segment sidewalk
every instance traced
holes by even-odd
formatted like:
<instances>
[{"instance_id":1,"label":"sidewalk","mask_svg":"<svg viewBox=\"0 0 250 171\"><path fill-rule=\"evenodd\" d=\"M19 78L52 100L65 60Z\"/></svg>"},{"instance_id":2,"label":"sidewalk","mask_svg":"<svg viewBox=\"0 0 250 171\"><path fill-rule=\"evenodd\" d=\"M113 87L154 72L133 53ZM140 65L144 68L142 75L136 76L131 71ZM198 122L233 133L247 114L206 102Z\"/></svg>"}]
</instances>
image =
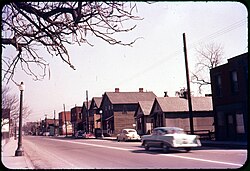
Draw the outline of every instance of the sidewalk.
<instances>
[{"instance_id":1,"label":"sidewalk","mask_svg":"<svg viewBox=\"0 0 250 171\"><path fill-rule=\"evenodd\" d=\"M31 162L29 158L28 158L26 153L24 151L24 156L15 156L15 152L17 148L18 140L14 140L13 136L12 138L9 139L8 144L7 142L4 146L3 144L1 155L1 162L4 167L8 169L34 169L34 167Z\"/></svg>"}]
</instances>

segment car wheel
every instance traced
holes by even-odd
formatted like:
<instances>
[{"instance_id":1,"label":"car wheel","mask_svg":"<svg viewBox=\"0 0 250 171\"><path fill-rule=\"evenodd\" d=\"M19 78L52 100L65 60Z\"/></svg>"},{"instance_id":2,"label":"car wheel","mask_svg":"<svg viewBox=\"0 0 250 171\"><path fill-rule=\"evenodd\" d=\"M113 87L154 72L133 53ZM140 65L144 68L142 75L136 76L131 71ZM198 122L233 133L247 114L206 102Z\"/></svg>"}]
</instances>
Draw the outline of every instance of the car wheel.
<instances>
[{"instance_id":1,"label":"car wheel","mask_svg":"<svg viewBox=\"0 0 250 171\"><path fill-rule=\"evenodd\" d=\"M144 142L144 147L147 152L149 150L149 146L147 142Z\"/></svg>"},{"instance_id":2,"label":"car wheel","mask_svg":"<svg viewBox=\"0 0 250 171\"><path fill-rule=\"evenodd\" d=\"M187 147L185 148L186 152L190 152L191 148L189 147Z\"/></svg>"},{"instance_id":3,"label":"car wheel","mask_svg":"<svg viewBox=\"0 0 250 171\"><path fill-rule=\"evenodd\" d=\"M163 144L162 149L163 147L163 152L165 152L165 153L169 151L169 146L165 144Z\"/></svg>"}]
</instances>

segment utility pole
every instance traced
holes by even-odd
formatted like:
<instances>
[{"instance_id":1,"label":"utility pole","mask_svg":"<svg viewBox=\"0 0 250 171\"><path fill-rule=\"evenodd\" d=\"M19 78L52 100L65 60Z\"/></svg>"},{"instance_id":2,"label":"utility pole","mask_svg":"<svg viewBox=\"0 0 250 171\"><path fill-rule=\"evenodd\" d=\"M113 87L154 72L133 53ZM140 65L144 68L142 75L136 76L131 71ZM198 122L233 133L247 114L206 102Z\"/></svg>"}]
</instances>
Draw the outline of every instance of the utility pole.
<instances>
[{"instance_id":1,"label":"utility pole","mask_svg":"<svg viewBox=\"0 0 250 171\"><path fill-rule=\"evenodd\" d=\"M54 137L55 135L55 131L56 133L55 129L56 129L55 116L55 109L54 112Z\"/></svg>"},{"instance_id":2,"label":"utility pole","mask_svg":"<svg viewBox=\"0 0 250 171\"><path fill-rule=\"evenodd\" d=\"M85 133L89 133L89 116L88 103L88 90L86 90L86 113L87 111L86 118L86 123L87 127L86 131L88 131Z\"/></svg>"},{"instance_id":3,"label":"utility pole","mask_svg":"<svg viewBox=\"0 0 250 171\"><path fill-rule=\"evenodd\" d=\"M63 104L64 110L65 123L66 135L67 138L67 123L65 109L65 104Z\"/></svg>"},{"instance_id":4,"label":"utility pole","mask_svg":"<svg viewBox=\"0 0 250 171\"><path fill-rule=\"evenodd\" d=\"M187 87L187 96L188 100L189 112L190 128L191 134L194 134L193 120L192 107L191 95L190 90L189 72L188 64L187 53L186 42L185 33L183 33L184 50L185 60L186 71Z\"/></svg>"}]
</instances>

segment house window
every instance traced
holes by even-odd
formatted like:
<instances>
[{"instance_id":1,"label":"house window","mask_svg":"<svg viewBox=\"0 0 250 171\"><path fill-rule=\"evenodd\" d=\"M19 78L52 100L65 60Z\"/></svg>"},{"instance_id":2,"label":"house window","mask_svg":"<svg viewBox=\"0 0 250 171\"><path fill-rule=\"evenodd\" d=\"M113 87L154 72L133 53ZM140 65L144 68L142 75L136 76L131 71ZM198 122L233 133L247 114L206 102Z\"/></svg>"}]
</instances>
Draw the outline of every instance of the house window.
<instances>
[{"instance_id":1,"label":"house window","mask_svg":"<svg viewBox=\"0 0 250 171\"><path fill-rule=\"evenodd\" d=\"M243 114L241 113L237 113L236 116L236 127L237 133L245 133L244 124Z\"/></svg>"},{"instance_id":2,"label":"house window","mask_svg":"<svg viewBox=\"0 0 250 171\"><path fill-rule=\"evenodd\" d=\"M81 113L79 113L79 119L81 119Z\"/></svg>"},{"instance_id":3,"label":"house window","mask_svg":"<svg viewBox=\"0 0 250 171\"><path fill-rule=\"evenodd\" d=\"M126 105L123 105L123 109L122 114L127 114L127 109Z\"/></svg>"},{"instance_id":4,"label":"house window","mask_svg":"<svg viewBox=\"0 0 250 171\"><path fill-rule=\"evenodd\" d=\"M217 97L221 97L222 95L222 86L221 79L221 75L216 75L215 78L215 93Z\"/></svg>"},{"instance_id":5,"label":"house window","mask_svg":"<svg viewBox=\"0 0 250 171\"><path fill-rule=\"evenodd\" d=\"M231 74L231 87L232 93L237 93L239 90L238 80L237 76L237 72L236 71L232 71Z\"/></svg>"},{"instance_id":6,"label":"house window","mask_svg":"<svg viewBox=\"0 0 250 171\"><path fill-rule=\"evenodd\" d=\"M224 126L225 124L225 117L223 112L217 112L217 120L218 126Z\"/></svg>"}]
</instances>

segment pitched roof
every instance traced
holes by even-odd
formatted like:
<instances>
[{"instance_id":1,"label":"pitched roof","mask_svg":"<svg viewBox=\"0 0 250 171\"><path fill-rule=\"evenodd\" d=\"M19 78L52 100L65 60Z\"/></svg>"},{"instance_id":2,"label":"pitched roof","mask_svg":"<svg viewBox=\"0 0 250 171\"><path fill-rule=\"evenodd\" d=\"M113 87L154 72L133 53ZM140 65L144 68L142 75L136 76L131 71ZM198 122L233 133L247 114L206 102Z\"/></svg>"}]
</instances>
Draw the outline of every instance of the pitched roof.
<instances>
[{"instance_id":1,"label":"pitched roof","mask_svg":"<svg viewBox=\"0 0 250 171\"><path fill-rule=\"evenodd\" d=\"M100 107L102 99L102 97L93 97L93 101L94 100L97 107L98 109Z\"/></svg>"},{"instance_id":2,"label":"pitched roof","mask_svg":"<svg viewBox=\"0 0 250 171\"><path fill-rule=\"evenodd\" d=\"M153 92L106 92L107 97L110 99L111 103L116 104L132 104L140 102L138 101L143 101L154 100L156 96Z\"/></svg>"},{"instance_id":3,"label":"pitched roof","mask_svg":"<svg viewBox=\"0 0 250 171\"><path fill-rule=\"evenodd\" d=\"M184 98L176 97L157 97L156 99L158 102L163 112L178 112L189 111L188 104L188 100ZM212 111L213 109L212 102L212 98L210 97L193 97L191 98L192 102L192 110L195 111Z\"/></svg>"},{"instance_id":4,"label":"pitched roof","mask_svg":"<svg viewBox=\"0 0 250 171\"><path fill-rule=\"evenodd\" d=\"M153 105L154 100L150 100L152 101L139 101L139 105L144 115L149 115Z\"/></svg>"}]
</instances>

